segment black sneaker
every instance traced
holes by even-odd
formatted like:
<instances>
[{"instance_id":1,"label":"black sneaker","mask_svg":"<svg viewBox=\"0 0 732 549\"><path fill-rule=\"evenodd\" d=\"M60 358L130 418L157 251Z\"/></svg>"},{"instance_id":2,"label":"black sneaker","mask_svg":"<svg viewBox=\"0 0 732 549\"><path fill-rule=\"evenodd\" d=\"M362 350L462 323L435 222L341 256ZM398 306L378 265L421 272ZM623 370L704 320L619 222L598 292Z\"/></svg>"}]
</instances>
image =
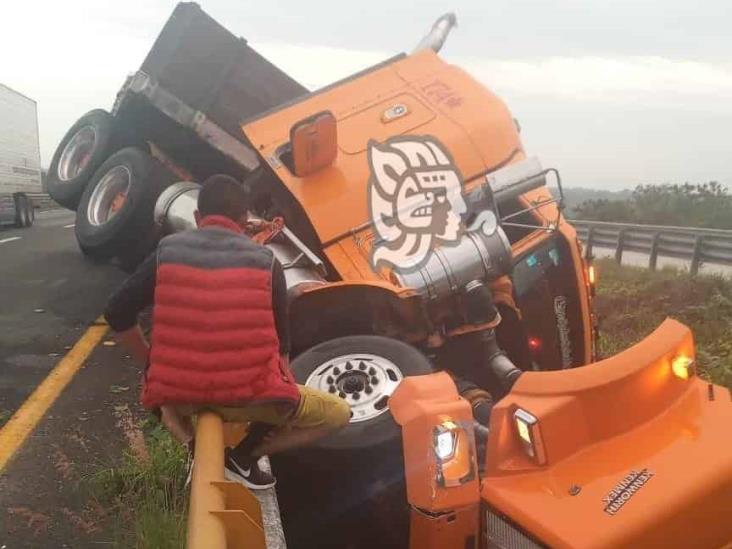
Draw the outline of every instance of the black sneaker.
<instances>
[{"instance_id":1,"label":"black sneaker","mask_svg":"<svg viewBox=\"0 0 732 549\"><path fill-rule=\"evenodd\" d=\"M264 471L259 467L257 458L252 458L245 460L238 458L238 463L231 454L231 451L227 448L225 456L225 469L224 471L226 480L239 482L253 490L263 490L275 486L276 480L271 474Z\"/></svg>"}]
</instances>

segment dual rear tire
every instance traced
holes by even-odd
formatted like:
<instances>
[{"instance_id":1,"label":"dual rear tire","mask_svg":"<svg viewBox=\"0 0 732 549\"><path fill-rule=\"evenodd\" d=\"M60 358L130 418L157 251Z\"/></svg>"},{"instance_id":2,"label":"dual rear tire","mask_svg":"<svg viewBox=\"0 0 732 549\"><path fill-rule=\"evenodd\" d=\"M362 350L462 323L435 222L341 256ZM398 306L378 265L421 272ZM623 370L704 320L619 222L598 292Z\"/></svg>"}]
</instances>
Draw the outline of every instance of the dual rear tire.
<instances>
[{"instance_id":1,"label":"dual rear tire","mask_svg":"<svg viewBox=\"0 0 732 549\"><path fill-rule=\"evenodd\" d=\"M153 212L156 199L164 189L175 181L174 175L146 152L134 147L128 147L115 152L99 166L86 186L77 208L75 229L77 241L83 253L94 260L108 260L116 256L125 270L132 270L155 246L157 239L153 218Z\"/></svg>"},{"instance_id":2,"label":"dual rear tire","mask_svg":"<svg viewBox=\"0 0 732 549\"><path fill-rule=\"evenodd\" d=\"M107 111L95 109L82 116L65 134L55 152L50 165L47 178L47 187L49 195L59 204L67 209L76 210L86 187L96 170L104 161L112 148L113 138L113 117Z\"/></svg>"},{"instance_id":3,"label":"dual rear tire","mask_svg":"<svg viewBox=\"0 0 732 549\"><path fill-rule=\"evenodd\" d=\"M77 212L75 231L81 252L93 260L104 261L117 257L125 270L132 270L154 247L158 239L154 226L153 213L155 201L164 188L175 180L174 176L145 150L146 145L124 130L110 113L97 108L85 114L68 131L57 148L48 171L48 193L58 204Z\"/></svg>"}]
</instances>

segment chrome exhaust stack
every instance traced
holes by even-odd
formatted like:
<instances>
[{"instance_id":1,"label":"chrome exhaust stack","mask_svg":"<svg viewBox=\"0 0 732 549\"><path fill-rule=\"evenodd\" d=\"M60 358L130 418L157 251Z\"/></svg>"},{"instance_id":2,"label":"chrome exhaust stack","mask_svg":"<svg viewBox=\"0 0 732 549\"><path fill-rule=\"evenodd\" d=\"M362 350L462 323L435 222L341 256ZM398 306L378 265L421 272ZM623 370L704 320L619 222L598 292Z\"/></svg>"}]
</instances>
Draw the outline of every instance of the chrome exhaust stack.
<instances>
[{"instance_id":1,"label":"chrome exhaust stack","mask_svg":"<svg viewBox=\"0 0 732 549\"><path fill-rule=\"evenodd\" d=\"M433 25L429 32L419 43L413 51L413 53L426 49L431 49L436 53L440 51L453 27L457 26L457 19L455 13L451 12L441 16Z\"/></svg>"}]
</instances>

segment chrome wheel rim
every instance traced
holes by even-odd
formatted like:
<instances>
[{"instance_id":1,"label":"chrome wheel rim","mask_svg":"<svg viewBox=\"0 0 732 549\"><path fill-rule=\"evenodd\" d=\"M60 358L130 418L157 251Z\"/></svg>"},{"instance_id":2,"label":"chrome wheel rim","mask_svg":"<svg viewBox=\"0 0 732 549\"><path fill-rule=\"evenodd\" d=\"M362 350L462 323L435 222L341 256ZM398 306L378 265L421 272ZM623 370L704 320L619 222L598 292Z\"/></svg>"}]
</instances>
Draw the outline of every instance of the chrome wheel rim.
<instances>
[{"instance_id":1,"label":"chrome wheel rim","mask_svg":"<svg viewBox=\"0 0 732 549\"><path fill-rule=\"evenodd\" d=\"M109 222L119 211L123 206L127 198L127 194L131 184L131 174L128 168L124 166L115 166L104 175L94 189L90 198L87 210L87 218L90 224L95 226L99 226Z\"/></svg>"},{"instance_id":2,"label":"chrome wheel rim","mask_svg":"<svg viewBox=\"0 0 732 549\"><path fill-rule=\"evenodd\" d=\"M58 179L64 183L78 176L81 171L87 166L92 156L96 143L97 138L96 131L93 126L87 125L78 130L65 146L60 157L57 170Z\"/></svg>"},{"instance_id":3,"label":"chrome wheel rim","mask_svg":"<svg viewBox=\"0 0 732 549\"><path fill-rule=\"evenodd\" d=\"M308 387L340 396L349 404L352 414L350 422L356 423L373 419L388 411L388 400L404 377L401 371L395 364L381 356L361 353L344 355L334 358L319 366L310 375L304 384Z\"/></svg>"}]
</instances>

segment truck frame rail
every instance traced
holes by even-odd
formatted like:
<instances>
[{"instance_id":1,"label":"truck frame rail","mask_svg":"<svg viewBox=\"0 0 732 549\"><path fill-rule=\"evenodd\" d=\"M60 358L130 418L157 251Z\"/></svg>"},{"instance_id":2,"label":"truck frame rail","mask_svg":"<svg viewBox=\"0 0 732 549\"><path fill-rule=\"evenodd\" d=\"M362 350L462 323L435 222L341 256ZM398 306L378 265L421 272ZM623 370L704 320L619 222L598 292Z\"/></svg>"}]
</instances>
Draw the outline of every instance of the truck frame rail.
<instances>
[{"instance_id":1,"label":"truck frame rail","mask_svg":"<svg viewBox=\"0 0 732 549\"><path fill-rule=\"evenodd\" d=\"M142 71L138 71L128 77L117 97L112 112L116 115L130 94L136 95L145 98L147 102L182 127L190 129L203 141L251 171L259 167L259 161L256 153L239 140L232 136L208 118L206 114L191 107L163 87L151 77Z\"/></svg>"}]
</instances>

